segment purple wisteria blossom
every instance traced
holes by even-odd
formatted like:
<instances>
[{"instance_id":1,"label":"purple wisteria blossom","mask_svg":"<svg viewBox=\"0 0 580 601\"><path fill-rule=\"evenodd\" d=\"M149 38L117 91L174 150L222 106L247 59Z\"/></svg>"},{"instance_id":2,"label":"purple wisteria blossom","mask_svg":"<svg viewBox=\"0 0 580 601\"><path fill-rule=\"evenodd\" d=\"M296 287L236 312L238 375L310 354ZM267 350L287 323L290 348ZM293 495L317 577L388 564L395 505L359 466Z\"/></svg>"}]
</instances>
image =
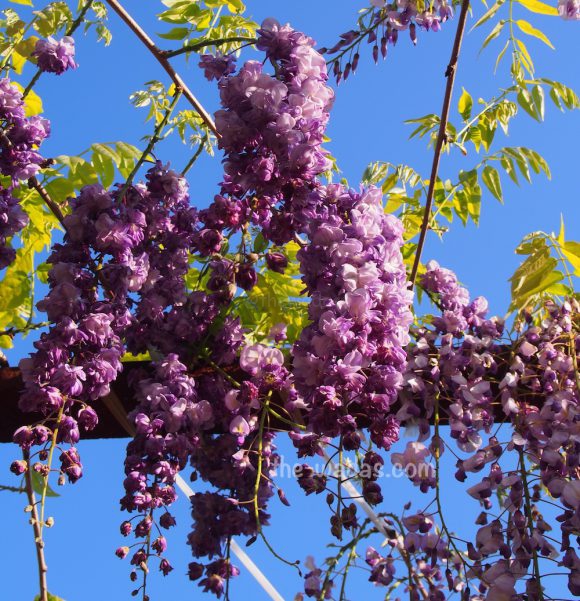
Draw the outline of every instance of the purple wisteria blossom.
<instances>
[{"instance_id":1,"label":"purple wisteria blossom","mask_svg":"<svg viewBox=\"0 0 580 601\"><path fill-rule=\"evenodd\" d=\"M75 42L73 38L69 36L65 36L61 40L57 40L52 37L45 39L39 39L36 43L32 56L36 58L38 67L44 72L54 73L60 75L69 69L76 69L77 65L74 59L75 55Z\"/></svg>"},{"instance_id":2,"label":"purple wisteria blossom","mask_svg":"<svg viewBox=\"0 0 580 601\"><path fill-rule=\"evenodd\" d=\"M332 185L312 193L303 214L311 216L305 229L310 243L298 252L304 280L311 298L308 315L313 323L305 328L293 349L293 371L298 392L303 396L308 412L307 420L310 431L327 436L343 435L346 448L356 449L360 444L358 420L364 415L374 443L387 450L398 438L398 424L389 411L403 382L402 373L405 367L405 346L409 342L408 329L412 319L409 307L413 296L408 290L405 270L400 250L402 243L402 225L394 216L384 214L381 191L371 188L358 194L337 185Z\"/></svg>"}]
</instances>

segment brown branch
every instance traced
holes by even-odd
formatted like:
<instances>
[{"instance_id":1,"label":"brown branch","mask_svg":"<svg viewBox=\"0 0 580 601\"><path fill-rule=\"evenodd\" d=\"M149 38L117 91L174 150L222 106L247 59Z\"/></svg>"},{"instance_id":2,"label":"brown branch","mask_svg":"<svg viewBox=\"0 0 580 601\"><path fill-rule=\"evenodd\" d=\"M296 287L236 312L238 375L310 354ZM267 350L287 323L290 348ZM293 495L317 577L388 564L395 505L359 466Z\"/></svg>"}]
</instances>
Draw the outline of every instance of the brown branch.
<instances>
[{"instance_id":1,"label":"brown branch","mask_svg":"<svg viewBox=\"0 0 580 601\"><path fill-rule=\"evenodd\" d=\"M185 83L181 77L172 67L167 57L166 53L159 49L149 36L117 0L106 0L107 3L119 16L135 34L138 38L147 48L160 64L172 80L176 86L182 90L183 94L198 113L211 131L218 137L219 137L215 124L212 118L197 99Z\"/></svg>"},{"instance_id":2,"label":"brown branch","mask_svg":"<svg viewBox=\"0 0 580 601\"><path fill-rule=\"evenodd\" d=\"M416 254L410 277L410 287L414 286L429 225L436 181L442 152L447 139L446 131L451 103L456 72L469 6L469 0L462 0L461 9L450 60L445 73L447 81L438 134L435 147L430 179L424 212Z\"/></svg>"},{"instance_id":3,"label":"brown branch","mask_svg":"<svg viewBox=\"0 0 580 601\"><path fill-rule=\"evenodd\" d=\"M36 499L32 483L32 479L30 471L32 468L30 461L30 454L28 450L23 451L27 467L25 474L25 485L31 516L30 520L33 528L38 566L39 584L39 601L48 601L48 592L46 574L48 570L44 554L44 544L42 538L42 531L36 504Z\"/></svg>"},{"instance_id":4,"label":"brown branch","mask_svg":"<svg viewBox=\"0 0 580 601\"><path fill-rule=\"evenodd\" d=\"M34 175L33 177L28 180L28 184L29 188L35 189L50 210L66 230L66 227L64 223L64 215L58 204L51 198L47 191L38 180Z\"/></svg>"}]
</instances>

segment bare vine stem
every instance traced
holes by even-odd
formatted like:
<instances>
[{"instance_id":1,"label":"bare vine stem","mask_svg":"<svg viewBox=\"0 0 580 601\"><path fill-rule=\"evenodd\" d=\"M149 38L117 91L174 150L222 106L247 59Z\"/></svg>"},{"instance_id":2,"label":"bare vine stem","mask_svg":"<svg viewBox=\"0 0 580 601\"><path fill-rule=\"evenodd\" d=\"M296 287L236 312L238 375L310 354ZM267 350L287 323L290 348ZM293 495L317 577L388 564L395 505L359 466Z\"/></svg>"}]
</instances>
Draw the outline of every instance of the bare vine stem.
<instances>
[{"instance_id":1,"label":"bare vine stem","mask_svg":"<svg viewBox=\"0 0 580 601\"><path fill-rule=\"evenodd\" d=\"M428 190L419 239L410 277L410 287L414 286L429 225L436 182L442 153L444 146L447 142L447 136L446 132L459 56L464 34L470 0L462 0L461 9L451 56L445 74L447 81L441 116L434 154Z\"/></svg>"},{"instance_id":2,"label":"bare vine stem","mask_svg":"<svg viewBox=\"0 0 580 601\"><path fill-rule=\"evenodd\" d=\"M156 59L172 80L176 86L182 90L184 96L190 103L210 130L219 138L219 135L214 122L212 118L194 95L181 77L175 70L170 63L166 53L159 49L150 37L117 0L106 0L107 4L114 10Z\"/></svg>"},{"instance_id":3,"label":"bare vine stem","mask_svg":"<svg viewBox=\"0 0 580 601\"><path fill-rule=\"evenodd\" d=\"M39 601L48 601L48 594L46 574L48 570L44 554L44 544L42 538L42 533L41 526L38 514L36 497L34 491L30 470L32 469L30 461L30 454L29 450L24 450L23 455L27 465L25 476L25 487L30 510L30 521L33 528L38 568L39 588Z\"/></svg>"}]
</instances>

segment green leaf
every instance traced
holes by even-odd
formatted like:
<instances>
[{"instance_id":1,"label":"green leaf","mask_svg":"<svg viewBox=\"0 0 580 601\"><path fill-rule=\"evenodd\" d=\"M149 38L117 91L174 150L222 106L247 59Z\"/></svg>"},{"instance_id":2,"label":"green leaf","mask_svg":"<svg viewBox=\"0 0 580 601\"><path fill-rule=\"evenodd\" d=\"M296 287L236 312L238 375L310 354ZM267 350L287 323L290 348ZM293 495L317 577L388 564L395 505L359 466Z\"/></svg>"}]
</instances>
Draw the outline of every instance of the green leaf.
<instances>
[{"instance_id":1,"label":"green leaf","mask_svg":"<svg viewBox=\"0 0 580 601\"><path fill-rule=\"evenodd\" d=\"M502 6L505 0L499 0L491 6L477 22L473 25L472 30L480 26L492 18L495 14Z\"/></svg>"},{"instance_id":2,"label":"green leaf","mask_svg":"<svg viewBox=\"0 0 580 601\"><path fill-rule=\"evenodd\" d=\"M545 111L545 106L544 93L543 88L539 85L535 85L532 89L531 95L533 102L540 121L544 121Z\"/></svg>"},{"instance_id":3,"label":"green leaf","mask_svg":"<svg viewBox=\"0 0 580 601\"><path fill-rule=\"evenodd\" d=\"M190 30L185 27L176 27L167 32L158 34L160 38L171 40L181 40L185 39L188 35Z\"/></svg>"},{"instance_id":4,"label":"green leaf","mask_svg":"<svg viewBox=\"0 0 580 601\"><path fill-rule=\"evenodd\" d=\"M488 46L490 42L497 38L500 34L506 22L505 20L499 20L494 27L488 35L484 41L480 50L481 53L484 49Z\"/></svg>"},{"instance_id":5,"label":"green leaf","mask_svg":"<svg viewBox=\"0 0 580 601\"><path fill-rule=\"evenodd\" d=\"M573 241L566 241L561 247L562 252L568 261L570 262L574 269L576 274L580 276L580 243Z\"/></svg>"},{"instance_id":6,"label":"green leaf","mask_svg":"<svg viewBox=\"0 0 580 601\"><path fill-rule=\"evenodd\" d=\"M482 181L493 195L498 201L503 202L503 196L500 177L498 171L493 167L488 165L483 168L482 174Z\"/></svg>"},{"instance_id":7,"label":"green leaf","mask_svg":"<svg viewBox=\"0 0 580 601\"><path fill-rule=\"evenodd\" d=\"M529 91L525 88L520 88L520 89L517 95L517 100L519 105L533 118L538 121L542 121L539 114L538 115L536 103Z\"/></svg>"},{"instance_id":8,"label":"green leaf","mask_svg":"<svg viewBox=\"0 0 580 601\"><path fill-rule=\"evenodd\" d=\"M48 601L65 601L65 600L52 594L48 593ZM34 601L40 601L40 597L38 594L36 597L35 595Z\"/></svg>"},{"instance_id":9,"label":"green leaf","mask_svg":"<svg viewBox=\"0 0 580 601\"><path fill-rule=\"evenodd\" d=\"M462 94L459 100L458 105L458 110L464 121L468 121L471 115L473 104L473 100L470 94L463 88Z\"/></svg>"},{"instance_id":10,"label":"green leaf","mask_svg":"<svg viewBox=\"0 0 580 601\"><path fill-rule=\"evenodd\" d=\"M494 73L496 72L502 59L506 52L510 44L510 40L508 39L505 44L503 48L498 55L496 59L496 62L494 68Z\"/></svg>"},{"instance_id":11,"label":"green leaf","mask_svg":"<svg viewBox=\"0 0 580 601\"><path fill-rule=\"evenodd\" d=\"M43 491L45 482L43 477L39 473L32 469L31 468L30 472L33 490L39 495L41 495ZM48 497L59 497L60 495L53 490L49 485L48 485L46 495Z\"/></svg>"},{"instance_id":12,"label":"green leaf","mask_svg":"<svg viewBox=\"0 0 580 601\"><path fill-rule=\"evenodd\" d=\"M543 42L551 48L554 49L553 45L547 36L540 30L535 28L528 22L521 19L516 21L516 23L522 32L530 36L535 37Z\"/></svg>"},{"instance_id":13,"label":"green leaf","mask_svg":"<svg viewBox=\"0 0 580 601\"><path fill-rule=\"evenodd\" d=\"M558 12L556 8L544 3L539 0L518 0L522 5L530 11L538 14L542 14L552 16L558 16Z\"/></svg>"},{"instance_id":14,"label":"green leaf","mask_svg":"<svg viewBox=\"0 0 580 601\"><path fill-rule=\"evenodd\" d=\"M11 3L28 6L33 6L33 4L32 0L10 0Z\"/></svg>"},{"instance_id":15,"label":"green leaf","mask_svg":"<svg viewBox=\"0 0 580 601\"><path fill-rule=\"evenodd\" d=\"M516 44L519 49L519 57L523 65L529 73L533 75L534 70L534 66L533 61L525 43L520 39L516 39Z\"/></svg>"}]
</instances>

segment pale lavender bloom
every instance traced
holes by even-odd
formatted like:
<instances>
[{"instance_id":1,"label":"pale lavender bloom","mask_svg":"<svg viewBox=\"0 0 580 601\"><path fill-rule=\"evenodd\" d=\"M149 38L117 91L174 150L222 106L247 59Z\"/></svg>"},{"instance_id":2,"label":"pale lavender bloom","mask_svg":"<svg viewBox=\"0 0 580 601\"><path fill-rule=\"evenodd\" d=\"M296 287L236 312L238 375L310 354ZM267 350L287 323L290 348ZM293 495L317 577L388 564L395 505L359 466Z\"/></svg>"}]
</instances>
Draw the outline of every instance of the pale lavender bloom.
<instances>
[{"instance_id":1,"label":"pale lavender bloom","mask_svg":"<svg viewBox=\"0 0 580 601\"><path fill-rule=\"evenodd\" d=\"M77 65L74 59L75 53L75 43L73 37L66 36L58 41L52 37L46 39L39 39L36 44L35 49L31 56L36 57L38 66L42 71L53 73L60 75L70 68L75 69Z\"/></svg>"},{"instance_id":2,"label":"pale lavender bloom","mask_svg":"<svg viewBox=\"0 0 580 601\"><path fill-rule=\"evenodd\" d=\"M566 20L580 20L580 0L559 0L558 8L558 12L561 17Z\"/></svg>"}]
</instances>

